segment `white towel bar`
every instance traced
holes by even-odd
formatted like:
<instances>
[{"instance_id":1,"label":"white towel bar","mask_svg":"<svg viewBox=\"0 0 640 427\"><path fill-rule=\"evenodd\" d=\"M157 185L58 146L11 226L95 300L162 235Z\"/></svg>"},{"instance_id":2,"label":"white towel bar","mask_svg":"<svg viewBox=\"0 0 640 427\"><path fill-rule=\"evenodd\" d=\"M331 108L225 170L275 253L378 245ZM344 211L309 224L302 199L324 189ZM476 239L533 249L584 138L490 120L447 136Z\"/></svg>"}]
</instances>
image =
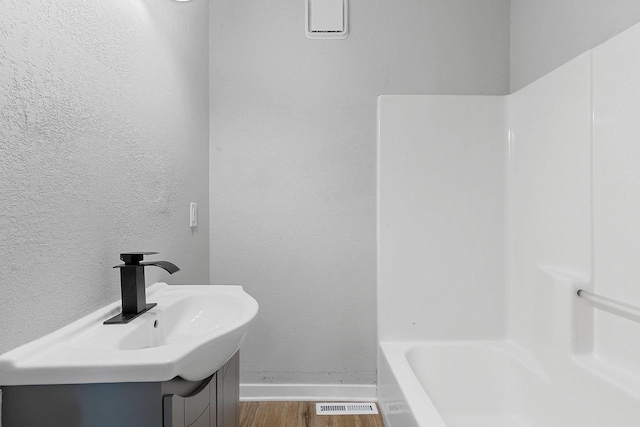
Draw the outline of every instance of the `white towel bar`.
<instances>
[{"instance_id":1,"label":"white towel bar","mask_svg":"<svg viewBox=\"0 0 640 427\"><path fill-rule=\"evenodd\" d=\"M640 307L636 306L594 293L589 291L581 289L577 291L577 295L592 303L595 307L619 316L635 321L640 322Z\"/></svg>"}]
</instances>

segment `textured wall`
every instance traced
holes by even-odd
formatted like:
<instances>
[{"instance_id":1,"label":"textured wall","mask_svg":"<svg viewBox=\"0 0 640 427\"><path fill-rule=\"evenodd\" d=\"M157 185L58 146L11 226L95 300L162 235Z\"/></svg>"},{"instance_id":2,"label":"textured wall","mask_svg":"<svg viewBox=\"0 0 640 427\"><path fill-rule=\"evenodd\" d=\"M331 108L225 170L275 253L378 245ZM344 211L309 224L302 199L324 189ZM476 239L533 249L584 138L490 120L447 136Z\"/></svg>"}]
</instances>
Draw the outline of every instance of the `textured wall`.
<instances>
[{"instance_id":1,"label":"textured wall","mask_svg":"<svg viewBox=\"0 0 640 427\"><path fill-rule=\"evenodd\" d=\"M623 30L640 21L640 1L634 0L511 0L511 90L516 91L570 60L605 41Z\"/></svg>"},{"instance_id":2,"label":"textured wall","mask_svg":"<svg viewBox=\"0 0 640 427\"><path fill-rule=\"evenodd\" d=\"M189 3L149 0L92 1L0 0L0 261L0 353L49 332L119 298L119 276L112 266L119 262L118 252L134 250L158 250L162 258L176 262L183 270L173 276L149 270L147 281L161 279L176 283L208 283L208 196L207 1L195 0ZM188 226L188 202L200 202L200 225L194 233Z\"/></svg>"},{"instance_id":3,"label":"textured wall","mask_svg":"<svg viewBox=\"0 0 640 427\"><path fill-rule=\"evenodd\" d=\"M242 383L366 384L375 382L376 356L376 243L375 239L376 185L376 96L391 93L501 94L508 92L509 5L507 0L350 0L350 36L344 40L308 40L304 31L304 2L287 0L261 1L217 0L211 3L211 277L214 282L241 283L260 302L260 312L242 350Z\"/></svg>"}]
</instances>

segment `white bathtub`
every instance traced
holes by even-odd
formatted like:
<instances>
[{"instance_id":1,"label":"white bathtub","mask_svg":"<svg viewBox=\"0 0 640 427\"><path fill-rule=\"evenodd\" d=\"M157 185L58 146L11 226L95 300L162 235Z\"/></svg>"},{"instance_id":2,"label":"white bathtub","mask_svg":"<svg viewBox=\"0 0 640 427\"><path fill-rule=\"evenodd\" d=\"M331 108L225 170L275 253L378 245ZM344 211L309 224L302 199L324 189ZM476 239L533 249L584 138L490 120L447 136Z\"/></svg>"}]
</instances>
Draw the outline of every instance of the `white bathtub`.
<instances>
[{"instance_id":1,"label":"white bathtub","mask_svg":"<svg viewBox=\"0 0 640 427\"><path fill-rule=\"evenodd\" d=\"M632 379L623 384L606 375L606 368L593 357L570 357L550 367L544 367L531 355L510 341L474 341L470 342L384 342L380 344L379 402L387 427L633 427L640 426L640 389L637 382Z\"/></svg>"}]
</instances>

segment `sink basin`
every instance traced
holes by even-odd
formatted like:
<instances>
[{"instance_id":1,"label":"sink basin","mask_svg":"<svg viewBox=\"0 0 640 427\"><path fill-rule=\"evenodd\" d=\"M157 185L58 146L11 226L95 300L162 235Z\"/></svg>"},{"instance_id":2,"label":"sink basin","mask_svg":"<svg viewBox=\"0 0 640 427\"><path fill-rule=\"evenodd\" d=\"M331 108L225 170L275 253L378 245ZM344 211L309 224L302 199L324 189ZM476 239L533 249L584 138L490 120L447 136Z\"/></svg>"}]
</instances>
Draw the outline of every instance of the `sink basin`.
<instances>
[{"instance_id":1,"label":"sink basin","mask_svg":"<svg viewBox=\"0 0 640 427\"><path fill-rule=\"evenodd\" d=\"M170 285L157 283L147 288L147 301L158 303L156 307L127 324L103 325L102 322L120 312L121 302L114 303L46 336L17 348L0 356L0 385L75 384L129 382L157 382L170 380L178 376L190 381L197 381L208 377L224 365L239 348L258 309L258 303L239 286L199 285Z\"/></svg>"}]
</instances>

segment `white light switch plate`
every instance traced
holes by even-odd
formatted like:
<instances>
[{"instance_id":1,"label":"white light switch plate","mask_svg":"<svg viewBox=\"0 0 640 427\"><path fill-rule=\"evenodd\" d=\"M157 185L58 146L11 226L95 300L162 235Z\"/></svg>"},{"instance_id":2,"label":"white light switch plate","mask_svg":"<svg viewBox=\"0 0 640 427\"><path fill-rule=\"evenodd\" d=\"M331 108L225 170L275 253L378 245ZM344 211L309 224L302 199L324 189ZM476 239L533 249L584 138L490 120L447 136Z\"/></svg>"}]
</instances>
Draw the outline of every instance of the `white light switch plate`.
<instances>
[{"instance_id":1,"label":"white light switch plate","mask_svg":"<svg viewBox=\"0 0 640 427\"><path fill-rule=\"evenodd\" d=\"M193 228L197 227L198 217L197 207L197 203L190 203L190 227Z\"/></svg>"}]
</instances>

